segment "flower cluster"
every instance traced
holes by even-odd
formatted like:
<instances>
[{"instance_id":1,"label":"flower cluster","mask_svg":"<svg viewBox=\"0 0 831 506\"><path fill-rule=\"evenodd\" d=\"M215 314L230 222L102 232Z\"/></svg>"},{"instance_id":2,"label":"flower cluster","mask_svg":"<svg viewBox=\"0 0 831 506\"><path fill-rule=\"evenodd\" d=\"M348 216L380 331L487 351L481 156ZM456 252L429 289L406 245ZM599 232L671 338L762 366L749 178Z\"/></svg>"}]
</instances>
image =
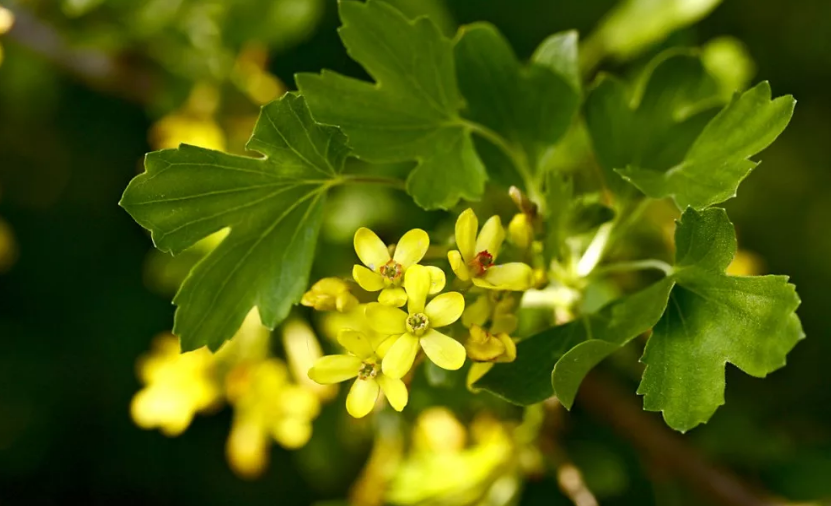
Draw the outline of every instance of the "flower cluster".
<instances>
[{"instance_id":1,"label":"flower cluster","mask_svg":"<svg viewBox=\"0 0 831 506\"><path fill-rule=\"evenodd\" d=\"M441 267L420 265L430 247L430 238L424 230L414 229L404 234L396 245L389 247L371 230L361 227L354 235L354 248L362 264L352 267L353 280L366 292L378 292L377 301L359 304L357 312L363 324L339 330L337 340L347 353L321 357L307 373L312 380L326 385L354 379L346 401L347 411L356 418L364 417L373 410L381 393L395 410L401 411L408 403L407 376L422 353L438 367L453 371L462 369L468 357L475 363L468 374L469 381L484 374L492 363L511 361L516 357L516 346L509 334L516 329L516 301L506 293L529 289L532 282L532 268L523 262L495 263L505 239L505 230L498 215L491 217L479 232L477 216L470 208L459 215L455 228L456 250L449 251L447 258L458 279L459 290L442 293L447 278ZM346 312L357 304L345 281L334 278L325 278L314 285L303 297L303 304L321 310ZM466 309L465 294L469 294L474 303ZM461 317L463 326L453 328Z\"/></svg>"},{"instance_id":2,"label":"flower cluster","mask_svg":"<svg viewBox=\"0 0 831 506\"><path fill-rule=\"evenodd\" d=\"M178 338L168 332L156 338L151 352L139 359L136 366L144 387L134 396L131 406L131 415L136 424L145 429L157 428L167 436L176 436L185 431L196 414L218 409L224 401L234 409L234 416L226 446L227 459L232 469L242 478L258 477L267 467L272 441L288 449L298 448L306 444L312 434L312 421L318 416L321 402L330 399L335 392L329 387L323 387L308 379L304 373L321 354L317 339L308 324L297 319L289 320L283 327L283 347L286 351L286 361L270 355L271 332L261 325L258 311L254 309L248 316L234 338L213 354L205 348L181 354Z\"/></svg>"}]
</instances>

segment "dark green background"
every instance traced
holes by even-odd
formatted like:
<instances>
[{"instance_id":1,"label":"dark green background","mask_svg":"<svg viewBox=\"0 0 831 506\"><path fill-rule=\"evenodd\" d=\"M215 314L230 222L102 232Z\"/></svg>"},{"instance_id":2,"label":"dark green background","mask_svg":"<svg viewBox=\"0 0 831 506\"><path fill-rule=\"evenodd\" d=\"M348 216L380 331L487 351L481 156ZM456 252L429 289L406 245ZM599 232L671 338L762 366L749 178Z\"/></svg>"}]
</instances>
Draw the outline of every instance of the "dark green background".
<instances>
[{"instance_id":1,"label":"dark green background","mask_svg":"<svg viewBox=\"0 0 831 506\"><path fill-rule=\"evenodd\" d=\"M21 256L10 272L0 276L0 504L5 506L67 504L201 504L302 504L343 497L363 454L343 454L319 445L297 455L273 446L271 468L261 480L248 484L231 475L224 458L224 445L230 423L230 410L197 419L184 435L173 439L135 427L129 417L129 400L139 386L134 373L134 359L148 348L151 336L170 327L174 310L168 300L145 289L142 278L143 263L150 244L148 237L116 204L123 189L140 165L152 119L140 105L92 89L59 72L8 38L0 39L7 54L0 72L0 214L14 229ZM751 482L793 499L831 499L831 381L828 364L831 352L828 286L831 280L831 4L826 0L728 0L697 26L673 35L670 42L697 44L719 35L731 35L745 41L758 67L757 79L770 79L775 95L791 93L799 100L791 126L762 157L764 161L727 206L738 230L740 245L763 256L770 272L790 274L804 302L799 311L808 338L791 353L788 366L765 380L751 379L728 366L727 403L709 423L686 436L715 460L731 467ZM573 27L586 34L613 2L608 0L582 2L538 0L454 0L450 8L459 23L488 20L500 27L523 58L548 34ZM578 410L571 415L567 443L579 456L581 445L610 447L626 465L630 483L625 492L601 504L698 504L672 482L648 475L634 451ZM289 84L295 72L329 68L359 76L360 70L348 59L336 35L337 17L332 1L314 38L276 58L271 69ZM557 485L545 480L530 484L522 501L527 504L549 504ZM297 460L328 456L336 461L321 474L305 475Z\"/></svg>"}]
</instances>

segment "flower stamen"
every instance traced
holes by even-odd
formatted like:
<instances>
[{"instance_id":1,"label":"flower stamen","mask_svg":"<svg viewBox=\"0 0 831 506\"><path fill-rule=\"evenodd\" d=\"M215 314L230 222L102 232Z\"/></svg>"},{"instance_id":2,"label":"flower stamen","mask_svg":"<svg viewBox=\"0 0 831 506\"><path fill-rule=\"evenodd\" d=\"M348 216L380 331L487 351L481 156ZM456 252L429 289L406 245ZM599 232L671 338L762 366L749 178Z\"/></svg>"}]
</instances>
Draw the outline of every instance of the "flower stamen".
<instances>
[{"instance_id":1,"label":"flower stamen","mask_svg":"<svg viewBox=\"0 0 831 506\"><path fill-rule=\"evenodd\" d=\"M417 336L421 336L425 333L429 326L429 318L423 313L416 313L409 315L406 321L407 329L413 334Z\"/></svg>"},{"instance_id":2,"label":"flower stamen","mask_svg":"<svg viewBox=\"0 0 831 506\"><path fill-rule=\"evenodd\" d=\"M394 283L399 281L403 274L404 270L401 264L392 259L391 259L379 268L379 273L386 279Z\"/></svg>"},{"instance_id":3,"label":"flower stamen","mask_svg":"<svg viewBox=\"0 0 831 506\"><path fill-rule=\"evenodd\" d=\"M378 368L377 364L368 362L364 362L359 370L358 375L358 379L364 380L374 378L378 375Z\"/></svg>"},{"instance_id":4,"label":"flower stamen","mask_svg":"<svg viewBox=\"0 0 831 506\"><path fill-rule=\"evenodd\" d=\"M493 265L494 261L493 255L488 252L487 250L483 250L476 254L473 260L469 264L472 269L474 269L476 276L480 276L483 274Z\"/></svg>"}]
</instances>

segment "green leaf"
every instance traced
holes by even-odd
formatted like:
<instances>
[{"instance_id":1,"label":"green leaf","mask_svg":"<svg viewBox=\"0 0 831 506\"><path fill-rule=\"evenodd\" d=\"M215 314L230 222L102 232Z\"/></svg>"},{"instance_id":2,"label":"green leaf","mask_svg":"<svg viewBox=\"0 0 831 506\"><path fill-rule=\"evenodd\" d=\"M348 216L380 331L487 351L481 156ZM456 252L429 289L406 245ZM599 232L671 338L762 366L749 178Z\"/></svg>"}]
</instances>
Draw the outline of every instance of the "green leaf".
<instances>
[{"instance_id":1,"label":"green leaf","mask_svg":"<svg viewBox=\"0 0 831 506\"><path fill-rule=\"evenodd\" d=\"M664 39L673 32L698 21L708 15L722 0L625 0L618 3L601 22L586 42L584 50L588 59L586 66L591 67L608 55L620 61L631 58L650 46Z\"/></svg>"},{"instance_id":2,"label":"green leaf","mask_svg":"<svg viewBox=\"0 0 831 506\"><path fill-rule=\"evenodd\" d=\"M759 163L748 159L763 150L773 142L787 126L793 113L795 101L790 95L771 100L771 90L768 82L763 82L755 87L735 97L722 111L709 122L681 162L664 171L652 169L649 165L631 166L618 172L647 195L654 198L672 197L681 210L689 206L700 209L722 202L735 196L739 185Z\"/></svg>"},{"instance_id":3,"label":"green leaf","mask_svg":"<svg viewBox=\"0 0 831 506\"><path fill-rule=\"evenodd\" d=\"M644 395L644 408L651 411L662 411L667 424L679 431L685 431L707 421L724 401L725 365L728 361L751 376L762 377L785 365L786 355L804 335L795 311L800 302L794 287L782 276L732 277L724 273L737 249L733 227L723 209L711 208L700 213L690 208L683 215L676 229L676 269L672 277L677 283L671 293L666 312L656 325L646 347L642 360L647 366L638 392Z\"/></svg>"},{"instance_id":4,"label":"green leaf","mask_svg":"<svg viewBox=\"0 0 831 506\"><path fill-rule=\"evenodd\" d=\"M573 30L550 35L537 47L530 59L534 64L547 67L559 75L576 91L580 94L582 89L579 65L578 48L578 32Z\"/></svg>"},{"instance_id":5,"label":"green leaf","mask_svg":"<svg viewBox=\"0 0 831 506\"><path fill-rule=\"evenodd\" d=\"M600 76L588 94L586 102L586 123L606 185L617 197L625 199L631 197L633 190L614 170L631 166L651 168L655 170L667 170L681 162L688 150L709 120L715 115L720 102L718 85L708 73L695 53L687 50L670 50L661 54L651 61L637 85L631 90L621 81L607 75Z\"/></svg>"},{"instance_id":6,"label":"green leaf","mask_svg":"<svg viewBox=\"0 0 831 506\"><path fill-rule=\"evenodd\" d=\"M474 148L469 129L458 115L463 103L457 86L452 44L427 17L410 21L392 6L376 0L365 2L343 1L338 5L342 22L340 35L351 57L363 66L376 82L371 83L325 71L320 74L298 74L297 83L317 121L339 126L347 136L356 156L369 162L382 163L418 161L407 180L407 192L425 209L450 208L461 198L477 201L483 193L487 174Z\"/></svg>"},{"instance_id":7,"label":"green leaf","mask_svg":"<svg viewBox=\"0 0 831 506\"><path fill-rule=\"evenodd\" d=\"M671 280L665 279L641 291L608 304L596 313L560 326L554 327L517 344L517 358L513 363L498 364L475 385L491 392L514 404L527 405L542 401L555 394L566 407L571 407L578 388L584 377L592 367L635 337L651 328L663 313L672 284Z\"/></svg>"},{"instance_id":8,"label":"green leaf","mask_svg":"<svg viewBox=\"0 0 831 506\"><path fill-rule=\"evenodd\" d=\"M538 55L540 61L521 66L506 39L491 24L477 23L462 28L461 35L455 46L456 71L460 89L466 101L465 117L499 135L512 155L508 161L503 153L488 145L492 140L477 139L476 146L489 169L503 175L500 179L515 184L516 179L504 173L516 169L521 183L532 183L538 172L537 163L545 151L554 145L568 129L579 105L579 91L557 72L562 68L567 73L572 63L570 58L576 58L567 47L557 52L553 42ZM576 50L576 43L571 36L572 49Z\"/></svg>"},{"instance_id":9,"label":"green leaf","mask_svg":"<svg viewBox=\"0 0 831 506\"><path fill-rule=\"evenodd\" d=\"M258 306L263 324L271 328L279 324L302 295L307 285L327 189L337 183L348 151L345 137L336 129L314 123L302 97L289 94L263 108L247 148L262 153L264 158L241 157L187 145L147 154L145 172L133 179L119 203L141 225L151 231L154 244L161 250L175 255L212 233L230 227L229 235L192 270L174 299L177 308L174 329L186 351L206 345L214 351L234 334L251 308Z\"/></svg>"}]
</instances>

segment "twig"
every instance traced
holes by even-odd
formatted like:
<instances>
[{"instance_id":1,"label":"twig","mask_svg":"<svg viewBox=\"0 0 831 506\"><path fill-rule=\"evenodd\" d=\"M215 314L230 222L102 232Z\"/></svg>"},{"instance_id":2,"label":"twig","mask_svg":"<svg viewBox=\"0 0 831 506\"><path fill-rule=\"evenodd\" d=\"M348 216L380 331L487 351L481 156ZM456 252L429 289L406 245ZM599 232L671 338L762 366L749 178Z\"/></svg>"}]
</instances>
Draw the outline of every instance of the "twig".
<instances>
[{"instance_id":1,"label":"twig","mask_svg":"<svg viewBox=\"0 0 831 506\"><path fill-rule=\"evenodd\" d=\"M690 488L711 500L715 504L727 506L775 506L781 503L763 498L759 492L754 490L729 471L719 468L708 462L679 436L651 416L643 412L632 399L632 395L609 380L603 378L597 373L591 373L583 382L578 400L587 411L608 424L617 432L632 443L654 464L687 482Z\"/></svg>"},{"instance_id":2,"label":"twig","mask_svg":"<svg viewBox=\"0 0 831 506\"><path fill-rule=\"evenodd\" d=\"M92 87L141 103L149 102L157 88L157 77L135 61L129 61L125 58L117 57L95 49L70 47L65 39L52 27L44 23L18 5L10 7L15 17L15 22L7 36L13 41L37 53L61 70Z\"/></svg>"}]
</instances>

